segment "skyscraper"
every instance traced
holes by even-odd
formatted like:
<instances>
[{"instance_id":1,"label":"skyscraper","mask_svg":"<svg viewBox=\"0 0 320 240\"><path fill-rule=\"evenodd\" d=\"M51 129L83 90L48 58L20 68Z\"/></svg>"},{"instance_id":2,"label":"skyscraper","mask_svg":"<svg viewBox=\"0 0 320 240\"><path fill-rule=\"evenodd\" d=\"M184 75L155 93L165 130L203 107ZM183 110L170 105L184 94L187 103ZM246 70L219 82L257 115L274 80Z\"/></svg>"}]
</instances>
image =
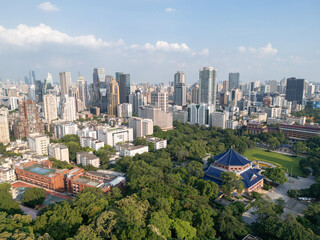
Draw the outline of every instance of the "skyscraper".
<instances>
[{"instance_id":1,"label":"skyscraper","mask_svg":"<svg viewBox=\"0 0 320 240\"><path fill-rule=\"evenodd\" d=\"M303 102L305 91L305 80L303 79L297 79L293 77L287 79L286 88L286 100L289 101L295 102L298 104L302 104Z\"/></svg>"},{"instance_id":2,"label":"skyscraper","mask_svg":"<svg viewBox=\"0 0 320 240\"><path fill-rule=\"evenodd\" d=\"M184 73L180 71L178 71L174 76L174 104L177 105L183 106L186 105L186 82L185 78L186 78Z\"/></svg>"},{"instance_id":3,"label":"skyscraper","mask_svg":"<svg viewBox=\"0 0 320 240\"><path fill-rule=\"evenodd\" d=\"M61 95L61 101L62 103L66 95L69 96L69 90L71 86L71 73L69 72L61 72L59 73L60 79Z\"/></svg>"},{"instance_id":4,"label":"skyscraper","mask_svg":"<svg viewBox=\"0 0 320 240\"><path fill-rule=\"evenodd\" d=\"M211 67L205 67L201 69L200 70L199 78L200 80L200 103L206 103L210 105L214 105L215 107L216 93L216 72L217 70Z\"/></svg>"},{"instance_id":5,"label":"skyscraper","mask_svg":"<svg viewBox=\"0 0 320 240\"><path fill-rule=\"evenodd\" d=\"M157 92L156 91L151 93L151 105L161 109L161 111L165 111L166 113L168 106L168 93L163 90Z\"/></svg>"},{"instance_id":6,"label":"skyscraper","mask_svg":"<svg viewBox=\"0 0 320 240\"><path fill-rule=\"evenodd\" d=\"M200 84L196 83L191 87L191 103L198 104L199 102L199 85Z\"/></svg>"},{"instance_id":7,"label":"skyscraper","mask_svg":"<svg viewBox=\"0 0 320 240\"><path fill-rule=\"evenodd\" d=\"M108 115L111 116L116 116L117 114L117 106L118 106L120 102L119 91L119 86L115 79L113 78L109 84L108 93L109 98L108 103Z\"/></svg>"},{"instance_id":8,"label":"skyscraper","mask_svg":"<svg viewBox=\"0 0 320 240\"><path fill-rule=\"evenodd\" d=\"M94 68L93 73L93 94L92 99L93 97L93 106L101 108L102 102L101 103L102 99L100 89L102 86L105 90L107 86L103 85L103 86L100 85L105 83L105 69L103 68Z\"/></svg>"},{"instance_id":9,"label":"skyscraper","mask_svg":"<svg viewBox=\"0 0 320 240\"><path fill-rule=\"evenodd\" d=\"M51 121L56 119L58 118L57 109L57 100L56 96L51 94L47 94L46 96L45 94L43 98L44 102L43 101L44 109L44 119L45 119L47 123L51 123Z\"/></svg>"},{"instance_id":10,"label":"skyscraper","mask_svg":"<svg viewBox=\"0 0 320 240\"><path fill-rule=\"evenodd\" d=\"M229 73L229 91L231 91L233 89L238 89L239 87L239 78L240 74L238 73Z\"/></svg>"},{"instance_id":11,"label":"skyscraper","mask_svg":"<svg viewBox=\"0 0 320 240\"><path fill-rule=\"evenodd\" d=\"M77 80L77 94L78 94L77 98L82 104L84 108L87 108L87 86L85 78L83 76L79 76L79 78Z\"/></svg>"},{"instance_id":12,"label":"skyscraper","mask_svg":"<svg viewBox=\"0 0 320 240\"><path fill-rule=\"evenodd\" d=\"M46 85L50 85L53 86L53 79L52 74L48 73L47 72L47 76L45 80L46 80Z\"/></svg>"},{"instance_id":13,"label":"skyscraper","mask_svg":"<svg viewBox=\"0 0 320 240\"><path fill-rule=\"evenodd\" d=\"M119 83L120 97L120 103L127 103L129 102L130 86L130 74L119 73L119 79L120 85Z\"/></svg>"}]
</instances>

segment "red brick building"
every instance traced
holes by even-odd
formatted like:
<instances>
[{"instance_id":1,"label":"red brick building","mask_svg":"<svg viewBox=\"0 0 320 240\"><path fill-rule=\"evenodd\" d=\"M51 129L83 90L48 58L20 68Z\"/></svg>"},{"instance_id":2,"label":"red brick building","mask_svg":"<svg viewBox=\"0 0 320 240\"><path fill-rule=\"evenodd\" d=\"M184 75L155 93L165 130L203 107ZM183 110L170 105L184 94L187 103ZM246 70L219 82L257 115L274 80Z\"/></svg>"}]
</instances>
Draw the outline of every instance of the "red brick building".
<instances>
[{"instance_id":1,"label":"red brick building","mask_svg":"<svg viewBox=\"0 0 320 240\"><path fill-rule=\"evenodd\" d=\"M267 126L262 123L254 122L249 122L246 127L247 130L249 134L253 134L253 135L262 133L263 132L268 132L268 130Z\"/></svg>"},{"instance_id":2,"label":"red brick building","mask_svg":"<svg viewBox=\"0 0 320 240\"><path fill-rule=\"evenodd\" d=\"M284 124L279 126L279 132L285 136L286 138L294 140L301 140L305 141L314 136L320 136L320 128L319 126L315 126L295 125L284 125Z\"/></svg>"}]
</instances>

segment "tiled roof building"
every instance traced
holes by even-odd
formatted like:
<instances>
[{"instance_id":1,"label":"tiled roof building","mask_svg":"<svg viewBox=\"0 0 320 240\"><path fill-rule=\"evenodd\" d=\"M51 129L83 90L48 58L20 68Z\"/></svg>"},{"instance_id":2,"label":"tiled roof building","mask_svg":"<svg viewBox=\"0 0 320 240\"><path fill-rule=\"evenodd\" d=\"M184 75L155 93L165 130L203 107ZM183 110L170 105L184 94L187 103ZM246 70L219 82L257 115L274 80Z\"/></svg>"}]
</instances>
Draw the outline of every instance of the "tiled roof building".
<instances>
[{"instance_id":1,"label":"tiled roof building","mask_svg":"<svg viewBox=\"0 0 320 240\"><path fill-rule=\"evenodd\" d=\"M248 159L241 155L232 148L225 152L221 154L214 157L215 162L211 164L205 172L204 179L212 181L216 183L220 186L222 185L221 172L233 172L240 176L244 184L245 190L249 192L255 191L259 189L263 186L263 178L265 177L260 174L261 170L252 164Z\"/></svg>"}]
</instances>

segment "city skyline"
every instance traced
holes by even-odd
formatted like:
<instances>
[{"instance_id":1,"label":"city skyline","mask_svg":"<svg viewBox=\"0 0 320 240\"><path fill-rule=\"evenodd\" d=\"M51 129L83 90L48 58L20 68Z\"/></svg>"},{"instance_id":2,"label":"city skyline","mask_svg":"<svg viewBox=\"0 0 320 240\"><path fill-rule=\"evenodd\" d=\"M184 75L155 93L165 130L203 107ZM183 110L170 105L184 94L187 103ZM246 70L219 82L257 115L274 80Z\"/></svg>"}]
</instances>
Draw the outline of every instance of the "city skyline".
<instances>
[{"instance_id":1,"label":"city skyline","mask_svg":"<svg viewBox=\"0 0 320 240\"><path fill-rule=\"evenodd\" d=\"M24 80L30 69L35 71L37 80L44 80L48 72L52 73L55 82L59 81L59 72L71 72L72 79L75 83L79 72L85 77L88 82L92 82L92 70L96 67L105 68L107 74L118 72L130 73L132 83L148 82L153 83L166 83L173 80L175 71L183 71L186 75L186 83L191 84L198 81L198 70L205 66L211 66L217 70L217 83L228 79L228 72L240 72L242 82L273 80L279 81L285 77L303 78L309 81L319 82L320 45L319 14L320 5L319 1L281 3L273 4L273 1L264 3L240 2L232 1L228 4L211 1L205 1L201 4L191 2L173 1L122 1L116 2L86 1L53 1L49 2L37 1L12 1L1 4L4 12L0 18L0 63L3 67L0 72L0 76L3 81L8 78L12 81ZM90 18L89 12L95 12L95 17ZM297 17L298 13L304 17Z\"/></svg>"}]
</instances>

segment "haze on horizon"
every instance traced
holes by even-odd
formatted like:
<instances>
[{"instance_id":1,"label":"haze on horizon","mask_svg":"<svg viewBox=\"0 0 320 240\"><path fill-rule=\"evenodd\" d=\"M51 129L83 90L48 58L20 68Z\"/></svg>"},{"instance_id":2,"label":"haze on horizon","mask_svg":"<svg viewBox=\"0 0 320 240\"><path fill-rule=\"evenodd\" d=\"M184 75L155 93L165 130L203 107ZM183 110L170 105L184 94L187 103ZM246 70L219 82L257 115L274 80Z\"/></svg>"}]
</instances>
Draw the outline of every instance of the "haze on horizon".
<instances>
[{"instance_id":1,"label":"haze on horizon","mask_svg":"<svg viewBox=\"0 0 320 240\"><path fill-rule=\"evenodd\" d=\"M179 70L186 73L187 83L198 81L199 69L205 66L212 66L218 70L217 81L227 80L229 72L240 72L241 83L258 80L263 81L272 79L279 80L286 77L304 78L309 81L320 82L320 2L315 0L305 1L269 1L265 2L241 1L232 0L227 3L219 1L196 1L170 0L100 1L96 0L88 1L83 0L57 1L48 2L35 0L26 1L12 0L1 3L2 13L0 17L0 76L3 81L8 78L13 81L22 80L32 68L36 73L36 78L43 80L48 72L52 73L55 81L59 81L58 74L62 71L70 71L74 82L80 73L84 75L88 82L92 82L93 67L103 67L110 76L118 71L130 74L132 83L146 82L157 83L172 81L174 73Z\"/></svg>"}]
</instances>

